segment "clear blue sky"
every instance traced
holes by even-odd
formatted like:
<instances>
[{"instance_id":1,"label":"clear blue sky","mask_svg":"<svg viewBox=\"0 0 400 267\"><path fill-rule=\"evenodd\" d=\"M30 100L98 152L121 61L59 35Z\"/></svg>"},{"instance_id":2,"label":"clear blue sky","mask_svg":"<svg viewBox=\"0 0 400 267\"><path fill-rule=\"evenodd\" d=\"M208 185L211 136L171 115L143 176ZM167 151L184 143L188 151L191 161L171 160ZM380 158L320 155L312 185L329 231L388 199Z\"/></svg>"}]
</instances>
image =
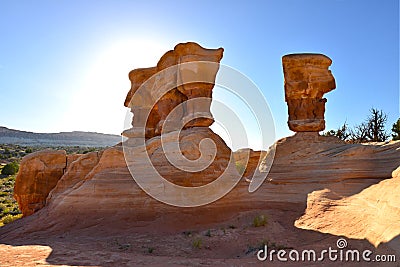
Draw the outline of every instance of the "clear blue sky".
<instances>
[{"instance_id":1,"label":"clear blue sky","mask_svg":"<svg viewBox=\"0 0 400 267\"><path fill-rule=\"evenodd\" d=\"M119 134L122 130L126 111L123 102L130 85L127 75L131 69L155 65L160 56L179 42L194 41L208 48L225 47L222 63L234 67L252 79L262 91L268 101L275 119L277 138L292 134L287 127L287 109L284 97L281 57L287 53L312 52L327 54L333 60L332 71L336 79L337 89L327 94L328 101L326 115L327 129L336 128L346 120L352 126L366 118L371 107L382 109L388 114L388 129L399 116L399 0L306 0L246 1L160 1L105 0L65 1L5 1L0 1L0 86L1 108L0 126L39 132L53 132L79 130Z\"/></svg>"}]
</instances>

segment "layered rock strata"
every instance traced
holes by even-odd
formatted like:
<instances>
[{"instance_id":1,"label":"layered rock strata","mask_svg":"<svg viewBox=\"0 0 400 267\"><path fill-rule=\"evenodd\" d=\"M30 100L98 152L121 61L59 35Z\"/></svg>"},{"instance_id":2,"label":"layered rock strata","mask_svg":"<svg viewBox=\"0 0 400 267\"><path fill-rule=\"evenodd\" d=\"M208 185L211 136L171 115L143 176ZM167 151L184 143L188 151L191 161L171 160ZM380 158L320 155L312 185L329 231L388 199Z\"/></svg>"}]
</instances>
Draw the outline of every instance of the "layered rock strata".
<instances>
[{"instance_id":1,"label":"layered rock strata","mask_svg":"<svg viewBox=\"0 0 400 267\"><path fill-rule=\"evenodd\" d=\"M324 137L309 133L297 133L296 135L282 139L277 143L275 160L267 179L255 193L248 193L248 184L244 179L229 193L218 201L196 208L179 208L162 203L148 196L134 181L125 162L123 148L119 146L107 149L103 152L84 155L69 165L66 171L48 197L45 207L19 223L24 223L24 230L16 228L4 228L8 235L21 235L25 232L44 230L51 226L50 232L59 233L74 229L88 229L93 226L97 231L110 232L125 231L133 227L149 225L162 222L164 229L176 229L215 222L234 217L239 212L248 210L267 209L275 209L296 211L300 216L306 208L307 196L314 191L327 190L334 192L338 199L350 197L379 182L387 183L392 176L392 171L398 167L400 160L400 142L367 145L357 144L349 145L333 137ZM156 152L150 157L156 166L164 166L164 174L172 174L166 178L175 181L185 183L173 167L165 163L165 159ZM221 165L217 164L203 173L203 179L211 179L215 170ZM156 140L148 143L148 150L157 151ZM388 219L384 216L374 218L378 224ZM387 186L381 197L391 194L390 188ZM190 129L182 138L192 139ZM144 168L137 170L146 175L150 170ZM183 153L191 152L190 146L185 146ZM189 183L197 184L199 180L194 177ZM207 129L203 135L213 135ZM376 242L377 238L371 236L371 242ZM239 175L232 170L231 176ZM381 198L375 194L376 200ZM393 201L392 206L398 205Z\"/></svg>"},{"instance_id":2,"label":"layered rock strata","mask_svg":"<svg viewBox=\"0 0 400 267\"><path fill-rule=\"evenodd\" d=\"M353 195L348 196L342 194L334 189L326 189L315 191L309 194L307 200L307 208L303 216L298 219L294 224L299 228L317 231L355 239L366 239L376 246L382 243L388 242L400 234L400 194L400 166L392 174L392 178L381 181Z\"/></svg>"}]
</instances>

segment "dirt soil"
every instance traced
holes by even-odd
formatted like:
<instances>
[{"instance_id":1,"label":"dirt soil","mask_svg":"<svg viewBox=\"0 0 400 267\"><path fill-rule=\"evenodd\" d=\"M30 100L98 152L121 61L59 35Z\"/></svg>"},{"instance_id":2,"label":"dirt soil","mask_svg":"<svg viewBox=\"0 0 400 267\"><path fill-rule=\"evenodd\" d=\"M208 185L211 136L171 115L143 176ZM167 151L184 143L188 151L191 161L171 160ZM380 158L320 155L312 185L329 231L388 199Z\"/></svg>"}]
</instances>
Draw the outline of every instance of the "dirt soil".
<instances>
[{"instance_id":1,"label":"dirt soil","mask_svg":"<svg viewBox=\"0 0 400 267\"><path fill-rule=\"evenodd\" d=\"M330 247L337 249L337 236L299 229L293 226L293 220L300 215L292 211L272 210L257 210L259 211L244 212L227 221L215 224L176 230L164 229L162 224L154 222L146 226L133 228L129 231L122 233L106 234L101 227L95 226L84 229L76 229L61 233L52 233L51 228L49 231L29 233L22 237L7 241L7 237L0 239L0 266L152 266L279 266L356 266L400 266L395 263L379 264L375 262L332 262L328 260L311 262L296 261L279 262L275 253L272 263L268 260L262 262L257 259L257 252L267 244L269 250L276 250L283 249L288 253L294 249L301 251L307 249L314 249L317 253ZM356 240L346 239L348 243L347 249L370 250L375 254L389 254L394 252L383 244L377 249L364 240ZM267 219L266 225L257 227L253 225L254 218L263 214Z\"/></svg>"}]
</instances>

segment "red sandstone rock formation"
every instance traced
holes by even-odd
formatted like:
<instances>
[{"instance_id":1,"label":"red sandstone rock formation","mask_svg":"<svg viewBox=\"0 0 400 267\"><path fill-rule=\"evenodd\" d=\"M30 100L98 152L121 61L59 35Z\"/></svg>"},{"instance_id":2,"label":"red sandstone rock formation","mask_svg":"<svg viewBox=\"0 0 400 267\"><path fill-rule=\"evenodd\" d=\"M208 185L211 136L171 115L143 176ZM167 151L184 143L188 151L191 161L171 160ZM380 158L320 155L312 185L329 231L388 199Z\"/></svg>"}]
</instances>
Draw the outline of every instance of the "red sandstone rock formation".
<instances>
[{"instance_id":1,"label":"red sandstone rock formation","mask_svg":"<svg viewBox=\"0 0 400 267\"><path fill-rule=\"evenodd\" d=\"M175 149L169 149L168 141L168 136L165 136L163 140L163 147L161 144L161 138L155 138L150 140L147 144L148 148L148 152L153 165L163 178L177 185L189 187L201 186L210 183L222 175L227 168L231 157L231 151L220 137L214 133L207 127L197 127L184 130L180 133L179 140L179 148L185 159L192 160L198 159L202 153L204 157L208 157L212 158L211 164L201 171L193 172L186 171L173 166L167 159L168 154L172 154L176 153ZM208 137L215 145L215 157L212 157L214 154L213 147L209 150L204 149L200 152L200 142ZM150 147L154 147L154 149L150 149ZM237 175L235 172L233 175Z\"/></svg>"},{"instance_id":2,"label":"red sandstone rock formation","mask_svg":"<svg viewBox=\"0 0 400 267\"><path fill-rule=\"evenodd\" d=\"M239 172L243 170L242 176L251 179L251 178L258 167L263 158L266 156L266 151L255 151L251 149L241 149L239 150L234 152L234 158Z\"/></svg>"},{"instance_id":3,"label":"red sandstone rock formation","mask_svg":"<svg viewBox=\"0 0 400 267\"><path fill-rule=\"evenodd\" d=\"M350 196L347 196L333 189L325 189L313 192L308 195L307 202L307 208L304 215L295 222L296 226L303 229L312 230L357 239L366 239L376 246L382 243L388 242L400 234L400 167L392 173L393 178L384 180Z\"/></svg>"},{"instance_id":4,"label":"red sandstone rock formation","mask_svg":"<svg viewBox=\"0 0 400 267\"><path fill-rule=\"evenodd\" d=\"M156 67L141 69L135 69L128 74L131 81L131 88L126 97L124 105L131 108L133 115L132 128L123 132L123 135L129 138L140 138L145 137L147 139L161 134L164 123L174 108L178 109L173 116L169 118L167 132L190 127L209 127L214 121L210 112L211 98L216 76L223 53L223 49L206 49L193 42L177 44L174 49L165 53L159 61Z\"/></svg>"},{"instance_id":5,"label":"red sandstone rock formation","mask_svg":"<svg viewBox=\"0 0 400 267\"><path fill-rule=\"evenodd\" d=\"M32 214L43 207L45 205L46 199L50 191L55 187L59 180L63 175L67 165L67 159L66 152L62 150L60 151L52 151L46 150L44 151L36 152L24 157L22 161L21 160L20 170L16 178L16 182L14 188L14 196L18 203L19 207L23 214L24 217Z\"/></svg>"},{"instance_id":6,"label":"red sandstone rock formation","mask_svg":"<svg viewBox=\"0 0 400 267\"><path fill-rule=\"evenodd\" d=\"M120 231L139 225L145 225L162 217L166 228L187 227L199 223L204 223L231 218L237 212L262 208L292 210L302 213L306 206L307 194L319 190L328 189L341 196L352 196L366 188L390 177L392 170L396 168L400 159L400 143L366 145L358 144L346 144L333 137L325 137L310 133L300 133L277 142L276 157L268 178L255 193L248 193L248 184L243 180L229 193L220 200L199 208L179 208L164 204L148 196L135 182L126 165L122 146L110 148L100 153L94 152L83 156L71 164L49 196L45 207L34 215L24 230L29 231L45 230L49 224L53 225L52 231L57 232L69 229L81 229L91 225L103 231L119 231L113 227L117 224L121 227ZM156 140L148 143L147 150L155 152L152 157L154 164L163 168L163 174L172 174L166 178L185 185L185 180L170 166L165 164L165 160L157 151L159 147ZM216 169L210 168L202 179L211 179L213 171L217 170L219 165L215 165ZM182 134L191 140L194 129ZM193 147L185 145L184 153L191 153ZM198 183L198 178L189 179L190 183ZM144 168L139 171L145 174L150 171ZM386 195L392 192L387 186ZM12 234L21 235L21 230ZM378 220L387 220L384 216ZM203 134L210 135L206 130Z\"/></svg>"},{"instance_id":7,"label":"red sandstone rock formation","mask_svg":"<svg viewBox=\"0 0 400 267\"><path fill-rule=\"evenodd\" d=\"M289 118L288 123L290 129L296 132L321 131L325 129L325 123L324 116L326 99L321 97L326 93L336 88L334 77L328 69L332 62L331 59L321 54L293 54L282 57L283 68L285 80L285 100L288 105Z\"/></svg>"}]
</instances>

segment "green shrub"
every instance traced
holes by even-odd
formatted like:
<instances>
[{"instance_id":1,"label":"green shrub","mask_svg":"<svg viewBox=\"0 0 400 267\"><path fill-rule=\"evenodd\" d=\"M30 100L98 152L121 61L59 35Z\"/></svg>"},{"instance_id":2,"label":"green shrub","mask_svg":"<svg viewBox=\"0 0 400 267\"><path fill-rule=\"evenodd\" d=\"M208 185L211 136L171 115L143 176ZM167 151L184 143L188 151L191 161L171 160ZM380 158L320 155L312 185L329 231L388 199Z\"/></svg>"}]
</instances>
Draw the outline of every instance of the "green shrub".
<instances>
[{"instance_id":1,"label":"green shrub","mask_svg":"<svg viewBox=\"0 0 400 267\"><path fill-rule=\"evenodd\" d=\"M14 162L9 163L4 166L1 172L1 174L6 175L13 175L17 173L19 169L19 165L18 163L14 161Z\"/></svg>"},{"instance_id":2,"label":"green shrub","mask_svg":"<svg viewBox=\"0 0 400 267\"><path fill-rule=\"evenodd\" d=\"M197 238L193 240L192 245L193 247L198 249L201 248L202 242L203 241L199 238Z\"/></svg>"},{"instance_id":3,"label":"green shrub","mask_svg":"<svg viewBox=\"0 0 400 267\"><path fill-rule=\"evenodd\" d=\"M11 215L9 214L5 216L1 219L0 223L4 224L4 225L12 222L22 217L22 214L15 215Z\"/></svg>"},{"instance_id":4,"label":"green shrub","mask_svg":"<svg viewBox=\"0 0 400 267\"><path fill-rule=\"evenodd\" d=\"M1 203L0 204L0 217L4 215L4 214L8 214L9 213L9 209L5 204Z\"/></svg>"},{"instance_id":5,"label":"green shrub","mask_svg":"<svg viewBox=\"0 0 400 267\"><path fill-rule=\"evenodd\" d=\"M255 217L253 221L253 226L256 227L265 226L267 223L267 217L264 215L259 215Z\"/></svg>"}]
</instances>

